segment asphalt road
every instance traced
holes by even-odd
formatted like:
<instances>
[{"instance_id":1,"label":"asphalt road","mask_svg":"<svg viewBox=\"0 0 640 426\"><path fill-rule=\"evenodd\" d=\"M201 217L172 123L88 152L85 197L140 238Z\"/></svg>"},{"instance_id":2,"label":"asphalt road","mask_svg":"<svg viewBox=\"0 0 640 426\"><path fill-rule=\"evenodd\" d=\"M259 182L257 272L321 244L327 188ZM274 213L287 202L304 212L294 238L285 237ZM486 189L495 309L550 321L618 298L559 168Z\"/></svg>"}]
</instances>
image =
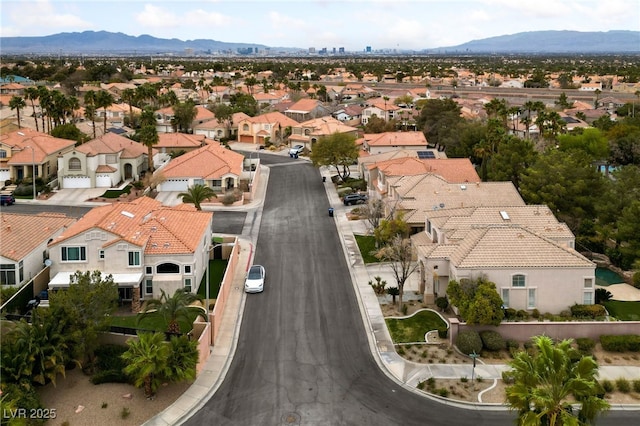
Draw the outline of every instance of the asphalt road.
<instances>
[{"instance_id":1,"label":"asphalt road","mask_svg":"<svg viewBox=\"0 0 640 426\"><path fill-rule=\"evenodd\" d=\"M318 171L307 162L272 167L253 263L265 265L267 275L264 294L248 294L236 352L224 382L209 402L186 423L190 425L397 425L512 425L512 414L486 411L466 411L437 403L403 389L381 372L370 352L350 276L334 222L327 214L328 202Z\"/></svg>"}]
</instances>

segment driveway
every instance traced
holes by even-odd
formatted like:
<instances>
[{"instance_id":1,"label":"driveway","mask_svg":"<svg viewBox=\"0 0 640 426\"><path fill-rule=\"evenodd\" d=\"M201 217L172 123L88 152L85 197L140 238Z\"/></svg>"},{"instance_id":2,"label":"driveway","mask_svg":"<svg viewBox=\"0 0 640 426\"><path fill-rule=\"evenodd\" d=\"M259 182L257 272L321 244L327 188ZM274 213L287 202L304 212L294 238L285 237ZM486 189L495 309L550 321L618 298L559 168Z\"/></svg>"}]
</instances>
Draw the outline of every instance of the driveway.
<instances>
[{"instance_id":1,"label":"driveway","mask_svg":"<svg viewBox=\"0 0 640 426\"><path fill-rule=\"evenodd\" d=\"M163 192L158 192L155 198L156 201L160 201L163 205L168 206L174 206L182 203L182 199L177 195L181 193L180 191L161 191Z\"/></svg>"},{"instance_id":2,"label":"driveway","mask_svg":"<svg viewBox=\"0 0 640 426\"><path fill-rule=\"evenodd\" d=\"M58 189L47 201L52 204L67 205L76 205L85 203L87 200L101 196L109 188L88 188L84 189Z\"/></svg>"}]
</instances>

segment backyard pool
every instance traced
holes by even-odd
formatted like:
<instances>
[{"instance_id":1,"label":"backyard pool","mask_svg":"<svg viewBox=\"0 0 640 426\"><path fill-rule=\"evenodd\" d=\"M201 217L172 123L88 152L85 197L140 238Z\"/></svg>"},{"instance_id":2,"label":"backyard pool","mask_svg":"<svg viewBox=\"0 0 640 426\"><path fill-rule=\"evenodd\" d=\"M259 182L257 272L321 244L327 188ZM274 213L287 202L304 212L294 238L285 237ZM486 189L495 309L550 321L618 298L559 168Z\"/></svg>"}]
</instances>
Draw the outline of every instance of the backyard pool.
<instances>
[{"instance_id":1,"label":"backyard pool","mask_svg":"<svg viewBox=\"0 0 640 426\"><path fill-rule=\"evenodd\" d=\"M618 274L610 269L606 268L597 267L595 275L596 275L596 285L603 286L608 286L612 284L617 284L624 283L624 279Z\"/></svg>"}]
</instances>

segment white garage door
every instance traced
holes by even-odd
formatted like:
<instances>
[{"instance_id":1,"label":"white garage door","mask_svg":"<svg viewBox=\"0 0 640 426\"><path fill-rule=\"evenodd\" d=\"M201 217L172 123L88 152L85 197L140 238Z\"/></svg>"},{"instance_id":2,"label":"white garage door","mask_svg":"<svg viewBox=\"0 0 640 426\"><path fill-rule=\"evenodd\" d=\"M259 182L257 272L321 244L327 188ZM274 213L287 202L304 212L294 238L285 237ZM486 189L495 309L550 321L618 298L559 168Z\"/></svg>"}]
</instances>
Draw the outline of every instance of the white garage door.
<instances>
[{"instance_id":1,"label":"white garage door","mask_svg":"<svg viewBox=\"0 0 640 426\"><path fill-rule=\"evenodd\" d=\"M64 176L62 182L62 188L69 189L91 188L91 181L89 177L81 176Z\"/></svg>"},{"instance_id":2,"label":"white garage door","mask_svg":"<svg viewBox=\"0 0 640 426\"><path fill-rule=\"evenodd\" d=\"M161 190L164 191L180 191L180 192L188 190L188 179L169 179L161 184Z\"/></svg>"},{"instance_id":3,"label":"white garage door","mask_svg":"<svg viewBox=\"0 0 640 426\"><path fill-rule=\"evenodd\" d=\"M96 187L99 188L105 188L103 187L109 188L113 185L111 185L111 180L110 175L96 175Z\"/></svg>"},{"instance_id":4,"label":"white garage door","mask_svg":"<svg viewBox=\"0 0 640 426\"><path fill-rule=\"evenodd\" d=\"M9 169L0 169L0 186L4 185L4 183L5 181L10 179L10 173Z\"/></svg>"}]
</instances>

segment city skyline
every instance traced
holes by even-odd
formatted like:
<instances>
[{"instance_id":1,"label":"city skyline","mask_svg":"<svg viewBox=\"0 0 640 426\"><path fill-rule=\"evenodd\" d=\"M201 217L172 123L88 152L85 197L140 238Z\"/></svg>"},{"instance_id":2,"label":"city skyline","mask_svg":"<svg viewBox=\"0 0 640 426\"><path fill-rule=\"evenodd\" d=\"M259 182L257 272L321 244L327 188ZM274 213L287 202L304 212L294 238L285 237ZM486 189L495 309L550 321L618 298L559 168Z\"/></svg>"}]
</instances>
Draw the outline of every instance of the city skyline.
<instances>
[{"instance_id":1,"label":"city skyline","mask_svg":"<svg viewBox=\"0 0 640 426\"><path fill-rule=\"evenodd\" d=\"M0 7L0 35L4 37L45 36L64 32L101 31L119 32L134 36L147 34L155 37L180 40L209 39L232 43L247 43L278 47L329 49L344 47L348 51L363 51L368 45L375 49L415 50L454 46L474 40L529 31L562 30L583 31L640 30L640 9L636 0L611 0L604 2L593 0L540 0L536 2L517 2L505 0L409 0L399 1L377 0L282 0L278 1L258 0L143 1L67 0L2 0Z\"/></svg>"}]
</instances>

